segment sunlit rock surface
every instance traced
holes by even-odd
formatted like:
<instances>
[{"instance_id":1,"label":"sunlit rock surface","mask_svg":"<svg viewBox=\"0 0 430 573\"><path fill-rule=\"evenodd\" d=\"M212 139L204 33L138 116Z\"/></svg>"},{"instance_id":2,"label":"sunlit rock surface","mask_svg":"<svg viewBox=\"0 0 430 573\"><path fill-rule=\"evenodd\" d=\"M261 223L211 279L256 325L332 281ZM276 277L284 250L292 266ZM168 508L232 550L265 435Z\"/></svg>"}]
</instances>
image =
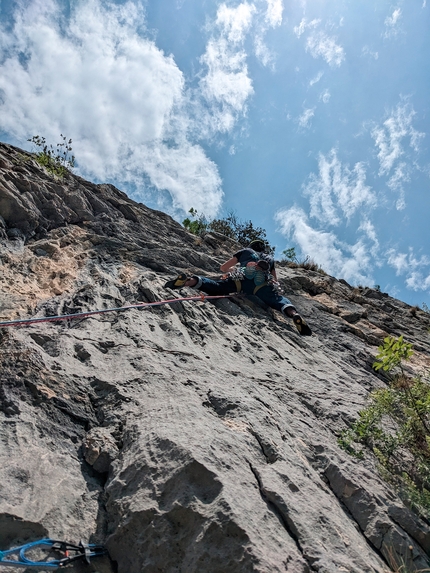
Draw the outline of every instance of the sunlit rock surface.
<instances>
[{"instance_id":1,"label":"sunlit rock surface","mask_svg":"<svg viewBox=\"0 0 430 573\"><path fill-rule=\"evenodd\" d=\"M356 461L339 448L336 436L356 418L370 391L386 383L371 367L383 336L403 334L416 351L408 368L418 373L429 366L429 315L371 288L357 288L320 273L278 266L278 275L286 293L311 325L315 335L301 339L291 322L278 313L240 296L209 302L178 302L171 305L103 314L79 320L0 329L1 384L0 389L0 550L45 536L76 542L83 540L107 545L109 557L94 559L90 565L73 565L69 571L170 573L383 572L403 562L413 571L429 567L430 526L415 516L380 477L372 461ZM95 185L70 174L62 181L43 171L25 152L10 146L0 145L0 321L74 313L163 300L195 294L193 290L165 291L162 284L179 270L217 277L219 265L238 248L220 235L196 238L165 214L133 202L111 185Z\"/></svg>"}]
</instances>

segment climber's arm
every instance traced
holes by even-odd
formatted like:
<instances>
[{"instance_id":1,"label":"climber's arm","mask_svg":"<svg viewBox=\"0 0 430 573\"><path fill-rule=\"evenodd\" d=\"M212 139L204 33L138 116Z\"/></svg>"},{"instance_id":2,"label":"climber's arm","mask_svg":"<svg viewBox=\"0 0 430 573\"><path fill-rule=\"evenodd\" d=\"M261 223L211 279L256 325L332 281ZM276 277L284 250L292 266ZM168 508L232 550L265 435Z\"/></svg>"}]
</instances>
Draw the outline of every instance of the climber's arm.
<instances>
[{"instance_id":1,"label":"climber's arm","mask_svg":"<svg viewBox=\"0 0 430 573\"><path fill-rule=\"evenodd\" d=\"M220 270L224 273L229 272L231 268L235 266L238 262L238 259L235 257L233 257L227 261L220 266Z\"/></svg>"}]
</instances>

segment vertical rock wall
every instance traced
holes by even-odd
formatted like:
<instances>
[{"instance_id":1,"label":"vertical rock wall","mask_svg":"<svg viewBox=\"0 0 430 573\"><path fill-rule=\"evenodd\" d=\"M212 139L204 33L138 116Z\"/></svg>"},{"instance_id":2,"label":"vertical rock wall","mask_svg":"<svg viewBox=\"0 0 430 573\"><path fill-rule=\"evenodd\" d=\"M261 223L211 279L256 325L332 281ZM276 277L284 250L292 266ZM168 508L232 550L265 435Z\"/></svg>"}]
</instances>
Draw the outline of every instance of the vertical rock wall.
<instances>
[{"instance_id":1,"label":"vertical rock wall","mask_svg":"<svg viewBox=\"0 0 430 573\"><path fill-rule=\"evenodd\" d=\"M278 271L284 289L315 330L312 338L301 338L287 318L241 296L210 302L182 302L148 309L106 314L78 321L0 329L0 549L45 536L78 542L81 538L106 545L110 556L69 568L73 571L168 573L383 572L404 562L412 572L429 566L430 525L413 514L381 478L371 458L356 462L337 446L337 436L365 405L368 393L386 382L370 368L383 336L403 334L416 350L410 368L417 373L429 365L429 315L372 289L357 289L326 275L281 266ZM18 149L0 145L0 321L34 315L48 316L179 297L181 293L163 290L163 283L179 270L215 276L220 264L236 247L217 236L193 237L167 216L135 203L111 186L96 186L71 175L63 181L55 180Z\"/></svg>"}]
</instances>

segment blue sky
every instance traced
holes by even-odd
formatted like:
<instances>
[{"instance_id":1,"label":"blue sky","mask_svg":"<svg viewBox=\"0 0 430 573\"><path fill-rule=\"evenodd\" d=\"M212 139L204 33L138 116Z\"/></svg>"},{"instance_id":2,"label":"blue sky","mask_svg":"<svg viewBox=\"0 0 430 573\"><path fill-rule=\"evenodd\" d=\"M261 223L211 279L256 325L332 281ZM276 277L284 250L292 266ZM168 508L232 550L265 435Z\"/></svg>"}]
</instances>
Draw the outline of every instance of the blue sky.
<instances>
[{"instance_id":1,"label":"blue sky","mask_svg":"<svg viewBox=\"0 0 430 573\"><path fill-rule=\"evenodd\" d=\"M27 139L37 134L56 144L61 132L72 138L78 174L97 182L111 182L140 202L168 212L180 222L191 207L211 218L235 211L238 217L265 228L278 256L293 246L301 259L309 255L330 274L356 285L380 285L382 290L411 304L430 304L430 178L430 1L278 0L219 1L207 0L160 0L107 2L100 0L39 0L25 1L0 0L0 139L31 150Z\"/></svg>"}]
</instances>

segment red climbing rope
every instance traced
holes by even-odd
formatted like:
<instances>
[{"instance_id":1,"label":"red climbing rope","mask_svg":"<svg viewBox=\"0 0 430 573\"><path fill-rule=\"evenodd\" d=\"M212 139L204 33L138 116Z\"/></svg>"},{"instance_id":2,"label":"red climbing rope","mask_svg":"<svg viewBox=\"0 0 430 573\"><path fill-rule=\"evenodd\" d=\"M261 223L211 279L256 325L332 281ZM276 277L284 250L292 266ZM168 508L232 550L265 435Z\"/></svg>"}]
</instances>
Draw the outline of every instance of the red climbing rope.
<instances>
[{"instance_id":1,"label":"red climbing rope","mask_svg":"<svg viewBox=\"0 0 430 573\"><path fill-rule=\"evenodd\" d=\"M178 298L148 303L143 303L121 307L99 310L90 311L72 314L46 317L37 317L25 319L21 319L12 321L0 322L0 328L12 326L23 326L36 323L49 322L82 318L105 313L123 311L133 309L144 309L148 307L158 306L166 304L171 304L186 301L199 301L204 302L211 299L230 298L234 295L227 295L207 296L202 293L202 294L198 296Z\"/></svg>"}]
</instances>

